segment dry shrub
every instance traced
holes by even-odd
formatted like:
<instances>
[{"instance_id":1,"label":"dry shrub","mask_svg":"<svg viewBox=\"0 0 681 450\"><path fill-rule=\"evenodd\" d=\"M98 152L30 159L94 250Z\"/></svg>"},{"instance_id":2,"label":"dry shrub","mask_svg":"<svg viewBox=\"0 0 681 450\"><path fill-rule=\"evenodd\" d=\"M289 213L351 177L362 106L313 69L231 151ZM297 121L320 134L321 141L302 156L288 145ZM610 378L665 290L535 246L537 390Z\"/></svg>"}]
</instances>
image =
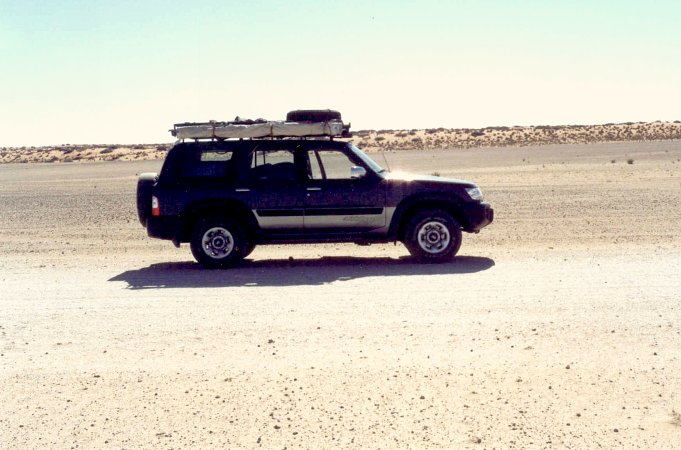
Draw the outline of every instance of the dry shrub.
<instances>
[{"instance_id":1,"label":"dry shrub","mask_svg":"<svg viewBox=\"0 0 681 450\"><path fill-rule=\"evenodd\" d=\"M677 426L677 427L681 427L681 413L677 412L676 410L672 410L672 417L671 424Z\"/></svg>"}]
</instances>

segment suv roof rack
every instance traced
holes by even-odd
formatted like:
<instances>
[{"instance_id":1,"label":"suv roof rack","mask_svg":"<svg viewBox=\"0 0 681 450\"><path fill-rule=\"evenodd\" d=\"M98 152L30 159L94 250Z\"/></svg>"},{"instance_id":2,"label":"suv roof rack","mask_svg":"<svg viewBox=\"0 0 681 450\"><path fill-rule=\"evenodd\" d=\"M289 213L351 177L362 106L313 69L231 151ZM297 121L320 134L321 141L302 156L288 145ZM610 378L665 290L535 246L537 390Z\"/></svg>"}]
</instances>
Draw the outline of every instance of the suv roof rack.
<instances>
[{"instance_id":1,"label":"suv roof rack","mask_svg":"<svg viewBox=\"0 0 681 450\"><path fill-rule=\"evenodd\" d=\"M336 137L351 137L350 130L350 124L344 124L341 119L340 112L329 110L296 110L288 113L286 121L270 121L263 119L245 120L238 117L233 121L186 122L174 124L173 129L169 130L171 134L179 139L215 139L219 140L230 139L257 138L288 138L327 137L332 139Z\"/></svg>"}]
</instances>

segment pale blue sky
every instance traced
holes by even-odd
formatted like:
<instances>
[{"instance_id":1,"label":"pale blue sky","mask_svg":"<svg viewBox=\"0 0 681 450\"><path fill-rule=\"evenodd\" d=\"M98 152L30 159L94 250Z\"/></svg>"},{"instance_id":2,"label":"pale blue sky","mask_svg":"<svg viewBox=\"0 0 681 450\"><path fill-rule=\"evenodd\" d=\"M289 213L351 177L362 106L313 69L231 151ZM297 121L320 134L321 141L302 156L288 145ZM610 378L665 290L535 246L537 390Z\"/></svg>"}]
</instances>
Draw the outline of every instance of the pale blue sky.
<instances>
[{"instance_id":1,"label":"pale blue sky","mask_svg":"<svg viewBox=\"0 0 681 450\"><path fill-rule=\"evenodd\" d=\"M681 1L436 1L294 1L258 0L188 2L184 1L0 0L0 146L88 143L172 142L168 130L174 122L215 119L228 120L235 116L283 118L288 110L302 108L335 108L357 128L478 127L500 125L558 124L666 120L681 120Z\"/></svg>"}]
</instances>

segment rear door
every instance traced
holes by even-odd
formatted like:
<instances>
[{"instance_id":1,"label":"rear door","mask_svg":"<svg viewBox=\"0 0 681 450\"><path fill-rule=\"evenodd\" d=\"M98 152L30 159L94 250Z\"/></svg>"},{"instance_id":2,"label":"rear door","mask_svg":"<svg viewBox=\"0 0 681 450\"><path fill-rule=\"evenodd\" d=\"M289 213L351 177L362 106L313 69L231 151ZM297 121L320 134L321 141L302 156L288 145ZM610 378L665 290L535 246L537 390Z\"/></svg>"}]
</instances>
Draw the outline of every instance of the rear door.
<instances>
[{"instance_id":1,"label":"rear door","mask_svg":"<svg viewBox=\"0 0 681 450\"><path fill-rule=\"evenodd\" d=\"M300 165L300 153L288 143L281 143L269 141L256 142L251 151L245 155L244 168L240 171L242 175L235 189L237 195L252 209L261 229L270 231L303 229L304 199L304 186L299 169Z\"/></svg>"},{"instance_id":2,"label":"rear door","mask_svg":"<svg viewBox=\"0 0 681 450\"><path fill-rule=\"evenodd\" d=\"M385 226L385 188L382 179L374 174L350 153L345 151L343 147L331 143L310 141L305 145L305 154L307 167L305 191L305 211L304 224L306 231L323 230L328 232L334 230L340 232L367 231ZM351 169L356 166L365 167L366 173L363 177L352 178Z\"/></svg>"}]
</instances>

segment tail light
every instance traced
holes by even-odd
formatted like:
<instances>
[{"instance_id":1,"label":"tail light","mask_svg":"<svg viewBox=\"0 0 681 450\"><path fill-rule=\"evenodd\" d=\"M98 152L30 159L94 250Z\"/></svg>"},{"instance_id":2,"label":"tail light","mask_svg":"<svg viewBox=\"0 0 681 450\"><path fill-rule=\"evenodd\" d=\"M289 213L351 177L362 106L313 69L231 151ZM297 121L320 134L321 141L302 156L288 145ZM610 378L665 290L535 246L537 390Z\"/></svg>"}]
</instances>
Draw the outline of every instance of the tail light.
<instances>
[{"instance_id":1,"label":"tail light","mask_svg":"<svg viewBox=\"0 0 681 450\"><path fill-rule=\"evenodd\" d=\"M154 216L160 216L160 206L158 198L156 196L152 196L152 200L151 204L152 206L151 211L151 215Z\"/></svg>"}]
</instances>

